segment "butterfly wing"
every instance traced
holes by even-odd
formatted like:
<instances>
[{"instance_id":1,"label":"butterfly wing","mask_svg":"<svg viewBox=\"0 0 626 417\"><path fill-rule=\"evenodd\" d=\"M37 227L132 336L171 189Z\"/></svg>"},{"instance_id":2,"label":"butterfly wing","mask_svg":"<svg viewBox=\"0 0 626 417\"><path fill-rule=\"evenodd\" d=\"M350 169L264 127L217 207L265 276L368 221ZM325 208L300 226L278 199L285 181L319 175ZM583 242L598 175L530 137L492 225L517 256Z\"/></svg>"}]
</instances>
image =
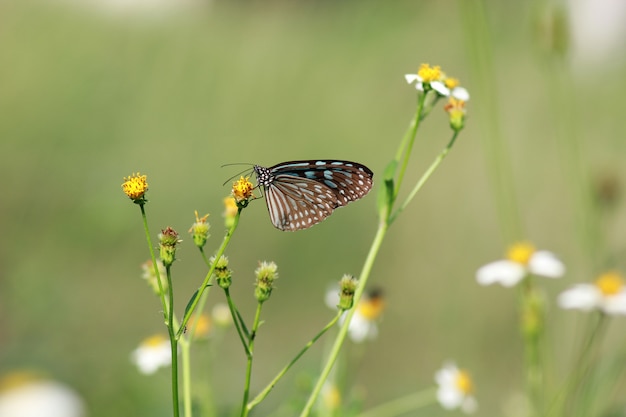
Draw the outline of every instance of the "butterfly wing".
<instances>
[{"instance_id":1,"label":"butterfly wing","mask_svg":"<svg viewBox=\"0 0 626 417\"><path fill-rule=\"evenodd\" d=\"M302 230L320 222L331 214L335 208L343 206L366 195L372 188L373 172L363 165L354 162L333 160L302 160L281 163L270 168L266 168L255 165L254 169L259 183L265 190L266 202L272 223L280 230Z\"/></svg>"},{"instance_id":2,"label":"butterfly wing","mask_svg":"<svg viewBox=\"0 0 626 417\"><path fill-rule=\"evenodd\" d=\"M293 231L305 229L318 223L330 215L339 204L337 196L331 188L314 180L288 175L277 175L271 186L266 188L265 197L270 218L274 226L279 229Z\"/></svg>"}]
</instances>

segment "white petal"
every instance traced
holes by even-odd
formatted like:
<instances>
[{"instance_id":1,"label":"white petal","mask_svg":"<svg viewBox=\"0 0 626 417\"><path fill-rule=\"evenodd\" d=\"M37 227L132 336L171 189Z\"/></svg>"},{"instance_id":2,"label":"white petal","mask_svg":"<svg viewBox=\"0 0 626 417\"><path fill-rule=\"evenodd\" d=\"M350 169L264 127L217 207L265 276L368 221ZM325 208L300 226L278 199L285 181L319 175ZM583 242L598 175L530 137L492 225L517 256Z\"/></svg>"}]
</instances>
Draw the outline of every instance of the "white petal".
<instances>
[{"instance_id":1,"label":"white petal","mask_svg":"<svg viewBox=\"0 0 626 417\"><path fill-rule=\"evenodd\" d=\"M405 74L404 76L407 82L407 83L412 84L412 83L420 80L420 76L419 78L417 74Z\"/></svg>"},{"instance_id":2,"label":"white petal","mask_svg":"<svg viewBox=\"0 0 626 417\"><path fill-rule=\"evenodd\" d=\"M336 311L340 300L339 291L339 287L335 285L333 285L327 289L325 296L325 304L331 309Z\"/></svg>"},{"instance_id":3,"label":"white petal","mask_svg":"<svg viewBox=\"0 0 626 417\"><path fill-rule=\"evenodd\" d=\"M476 276L478 283L482 285L490 285L494 283L499 283L506 287L510 287L518 283L524 276L526 272L523 266L514 262L506 260L501 260L486 265L482 267L477 271Z\"/></svg>"},{"instance_id":4,"label":"white petal","mask_svg":"<svg viewBox=\"0 0 626 417\"><path fill-rule=\"evenodd\" d=\"M444 366L436 372L435 376L435 380L438 385L455 385L456 381L459 371L454 362L447 361L449 362L444 363Z\"/></svg>"},{"instance_id":5,"label":"white petal","mask_svg":"<svg viewBox=\"0 0 626 417\"><path fill-rule=\"evenodd\" d=\"M79 417L85 415L85 407L82 399L71 389L55 381L34 381L20 386L5 389L0 395L0 416L5 417Z\"/></svg>"},{"instance_id":6,"label":"white petal","mask_svg":"<svg viewBox=\"0 0 626 417\"><path fill-rule=\"evenodd\" d=\"M350 337L352 341L356 343L360 343L370 337L371 324L373 324L357 312L353 316L348 328L348 332Z\"/></svg>"},{"instance_id":7,"label":"white petal","mask_svg":"<svg viewBox=\"0 0 626 417\"><path fill-rule=\"evenodd\" d=\"M463 395L457 390L441 387L437 390L437 398L442 407L446 409L451 409L458 408L461 404L463 400Z\"/></svg>"},{"instance_id":8,"label":"white petal","mask_svg":"<svg viewBox=\"0 0 626 417\"><path fill-rule=\"evenodd\" d=\"M589 284L579 284L561 293L558 297L557 301L560 307L566 309L576 309L584 311L589 311L599 307L602 297L596 286Z\"/></svg>"},{"instance_id":9,"label":"white petal","mask_svg":"<svg viewBox=\"0 0 626 417\"><path fill-rule=\"evenodd\" d=\"M464 101L468 101L470 98L469 92L464 88L462 87L456 87L452 90L451 95L456 99Z\"/></svg>"},{"instance_id":10,"label":"white petal","mask_svg":"<svg viewBox=\"0 0 626 417\"><path fill-rule=\"evenodd\" d=\"M534 274L551 278L558 278L564 275L565 271L565 266L553 253L546 251L537 251L530 257L528 268Z\"/></svg>"},{"instance_id":11,"label":"white petal","mask_svg":"<svg viewBox=\"0 0 626 417\"><path fill-rule=\"evenodd\" d=\"M431 88L441 95L446 97L450 95L450 91L442 82L438 81L434 81L430 83Z\"/></svg>"},{"instance_id":12,"label":"white petal","mask_svg":"<svg viewBox=\"0 0 626 417\"><path fill-rule=\"evenodd\" d=\"M622 292L612 296L605 297L602 308L607 314L613 314L626 315L626 292L622 291Z\"/></svg>"}]
</instances>

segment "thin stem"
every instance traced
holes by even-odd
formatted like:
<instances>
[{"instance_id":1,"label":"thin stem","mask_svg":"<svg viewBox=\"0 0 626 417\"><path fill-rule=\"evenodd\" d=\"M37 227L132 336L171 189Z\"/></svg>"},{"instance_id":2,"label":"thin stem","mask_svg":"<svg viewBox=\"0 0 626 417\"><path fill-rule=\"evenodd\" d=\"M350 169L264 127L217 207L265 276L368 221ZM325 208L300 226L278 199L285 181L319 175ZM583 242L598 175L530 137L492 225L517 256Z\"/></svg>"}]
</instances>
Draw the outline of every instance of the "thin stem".
<instances>
[{"instance_id":1,"label":"thin stem","mask_svg":"<svg viewBox=\"0 0 626 417\"><path fill-rule=\"evenodd\" d=\"M172 380L172 397L174 417L179 417L179 404L178 381L178 356L177 352L178 342L173 328L174 326L174 317L173 319L174 303L173 288L172 283L170 265L166 266L166 271L168 283L169 306L168 321L168 330L170 341L172 364L171 370L172 374L171 378Z\"/></svg>"},{"instance_id":2,"label":"thin stem","mask_svg":"<svg viewBox=\"0 0 626 417\"><path fill-rule=\"evenodd\" d=\"M343 311L339 311L337 315L315 336L304 346L298 354L294 357L258 395L251 401L247 404L248 411L252 410L257 405L267 396L277 383L286 373L322 335L335 325L343 313Z\"/></svg>"},{"instance_id":3,"label":"thin stem","mask_svg":"<svg viewBox=\"0 0 626 417\"><path fill-rule=\"evenodd\" d=\"M395 213L391 215L388 221L389 224L393 223L398 216L407 206L442 162L450 151L455 142L458 135L458 131L455 131L449 143L435 159L416 184L408 196L396 211Z\"/></svg>"},{"instance_id":4,"label":"thin stem","mask_svg":"<svg viewBox=\"0 0 626 417\"><path fill-rule=\"evenodd\" d=\"M349 324L357 308L352 308L347 314L345 320L339 330L328 359L314 388L303 410L299 417L305 417L309 415L322 388L324 383L328 377L337 358L347 334ZM357 306L368 280L373 264L382 244L388 228L388 224L382 220L379 224L377 232L359 277L359 283L355 293L354 302Z\"/></svg>"},{"instance_id":5,"label":"thin stem","mask_svg":"<svg viewBox=\"0 0 626 417\"><path fill-rule=\"evenodd\" d=\"M217 263L228 245L233 234L237 227L242 209L239 208L237 213L233 220L233 224L226 234L221 245L216 253L215 258L209 270L189 307L185 313L180 327L176 337L180 338L189 320L201 298L204 292L208 287L209 282L215 269Z\"/></svg>"},{"instance_id":6,"label":"thin stem","mask_svg":"<svg viewBox=\"0 0 626 417\"><path fill-rule=\"evenodd\" d=\"M235 306L230 295L229 289L225 288L224 290L227 301L228 306L236 329L243 347L247 356L251 355L249 348L248 342L250 341L250 337L247 332L245 333L243 332L242 327L245 327L244 323Z\"/></svg>"},{"instance_id":7,"label":"thin stem","mask_svg":"<svg viewBox=\"0 0 626 417\"><path fill-rule=\"evenodd\" d=\"M245 380L244 394L242 404L241 417L246 417L250 411L247 406L249 395L250 388L253 357L254 344L256 335L260 321L260 317L263 303L258 301L256 312L252 329L251 337L247 353L246 381Z\"/></svg>"},{"instance_id":8,"label":"thin stem","mask_svg":"<svg viewBox=\"0 0 626 417\"><path fill-rule=\"evenodd\" d=\"M189 338L190 339L183 337L178 340L181 346L182 371L183 389L183 408L185 417L192 417L191 383L190 351L191 337Z\"/></svg>"},{"instance_id":9,"label":"thin stem","mask_svg":"<svg viewBox=\"0 0 626 417\"><path fill-rule=\"evenodd\" d=\"M415 140L417 131L421 120L421 116L426 96L425 92L418 95L418 102L416 112L413 120L412 120L408 130L405 135L397 152L395 160L399 162L403 154L404 156L396 182L396 186L394 192L393 201L395 201L404 177L404 176Z\"/></svg>"},{"instance_id":10,"label":"thin stem","mask_svg":"<svg viewBox=\"0 0 626 417\"><path fill-rule=\"evenodd\" d=\"M168 317L168 313L167 304L159 270L157 263L154 247L151 240L144 204L139 204L140 206L144 229L151 258L159 290L159 294L162 306L164 318L165 323L167 324Z\"/></svg>"},{"instance_id":11,"label":"thin stem","mask_svg":"<svg viewBox=\"0 0 626 417\"><path fill-rule=\"evenodd\" d=\"M207 284L207 289L201 297L199 302L197 308L198 313L203 311L211 289L211 283L213 276L211 275ZM198 325L200 321L195 319L191 327L188 331L188 339L193 340ZM203 259L206 265L210 268L211 264L204 251L202 247L199 248Z\"/></svg>"},{"instance_id":12,"label":"thin stem","mask_svg":"<svg viewBox=\"0 0 626 417\"><path fill-rule=\"evenodd\" d=\"M358 417L392 417L406 414L407 413L419 409L436 402L436 389L435 387L419 392L415 392L403 397L395 399L366 411L356 416Z\"/></svg>"},{"instance_id":13,"label":"thin stem","mask_svg":"<svg viewBox=\"0 0 626 417\"><path fill-rule=\"evenodd\" d=\"M590 364L590 353L595 341L603 328L606 321L606 317L604 313L600 313L599 317L595 325L590 325L587 336L576 359L573 363L572 368L566 382L554 399L551 405L545 414L547 416L567 415L567 410L563 410L567 400L573 396L583 377L588 371Z\"/></svg>"}]
</instances>

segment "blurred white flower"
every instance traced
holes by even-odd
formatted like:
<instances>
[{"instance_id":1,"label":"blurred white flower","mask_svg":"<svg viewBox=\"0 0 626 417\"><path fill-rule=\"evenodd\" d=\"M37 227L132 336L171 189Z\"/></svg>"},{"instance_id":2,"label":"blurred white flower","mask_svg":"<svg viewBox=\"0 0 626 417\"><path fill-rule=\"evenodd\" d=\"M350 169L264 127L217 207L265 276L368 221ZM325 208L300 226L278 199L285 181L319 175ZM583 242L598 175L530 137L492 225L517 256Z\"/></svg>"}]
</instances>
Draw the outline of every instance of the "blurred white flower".
<instances>
[{"instance_id":1,"label":"blurred white flower","mask_svg":"<svg viewBox=\"0 0 626 417\"><path fill-rule=\"evenodd\" d=\"M520 242L511 246L507 253L507 259L493 262L486 265L478 269L476 276L478 283L482 285L489 285L495 283L499 283L504 286L509 287L516 285L519 282L528 274L533 274L550 278L558 278L564 275L565 268L561 261L552 253L547 251L536 251L532 245L524 242Z\"/></svg>"},{"instance_id":2,"label":"blurred white flower","mask_svg":"<svg viewBox=\"0 0 626 417\"><path fill-rule=\"evenodd\" d=\"M437 398L442 407L449 410L459 408L466 413L473 413L477 408L477 402L473 395L473 383L469 375L466 371L458 369L456 365L452 362L447 362L441 369L436 372L435 376L435 380L438 385Z\"/></svg>"},{"instance_id":3,"label":"blurred white flower","mask_svg":"<svg viewBox=\"0 0 626 417\"><path fill-rule=\"evenodd\" d=\"M140 372L147 375L155 373L159 368L171 365L171 351L169 339L163 335L158 334L144 340L139 347L132 352L131 357L132 362L137 366Z\"/></svg>"},{"instance_id":4,"label":"blurred white flower","mask_svg":"<svg viewBox=\"0 0 626 417\"><path fill-rule=\"evenodd\" d=\"M0 383L0 417L82 417L86 415L84 402L80 396L72 389L56 381L41 379L28 372L15 372L3 377Z\"/></svg>"},{"instance_id":5,"label":"blurred white flower","mask_svg":"<svg viewBox=\"0 0 626 417\"><path fill-rule=\"evenodd\" d=\"M230 310L227 304L223 303L218 303L213 306L212 312L212 316L213 320L218 326L223 327L229 327L232 323L232 318Z\"/></svg>"},{"instance_id":6,"label":"blurred white flower","mask_svg":"<svg viewBox=\"0 0 626 417\"><path fill-rule=\"evenodd\" d=\"M204 6L210 2L203 0L50 0L59 3L64 3L106 15L119 17L128 16L136 18L169 18L178 13L189 12L200 7Z\"/></svg>"},{"instance_id":7,"label":"blurred white flower","mask_svg":"<svg viewBox=\"0 0 626 417\"><path fill-rule=\"evenodd\" d=\"M348 329L348 334L351 340L356 343L360 343L366 340L371 340L376 338L378 334L378 329L377 322L380 318L384 309L384 298L381 289L376 289L370 291L362 297L356 308ZM325 302L328 307L336 311L339 303L339 288L335 286L328 289L325 295ZM341 316L340 323L343 323L347 312Z\"/></svg>"},{"instance_id":8,"label":"blurred white flower","mask_svg":"<svg viewBox=\"0 0 626 417\"><path fill-rule=\"evenodd\" d=\"M593 284L578 284L560 294L558 298L558 304L565 309L575 309L585 311L599 310L607 314L614 315L626 315L626 289L623 278L616 272L609 272L602 274Z\"/></svg>"},{"instance_id":9,"label":"blurred white flower","mask_svg":"<svg viewBox=\"0 0 626 417\"><path fill-rule=\"evenodd\" d=\"M599 66L623 63L626 56L626 0L568 0L572 45L572 57L575 65L581 69L581 75L589 79L588 69L592 68L596 73Z\"/></svg>"}]
</instances>

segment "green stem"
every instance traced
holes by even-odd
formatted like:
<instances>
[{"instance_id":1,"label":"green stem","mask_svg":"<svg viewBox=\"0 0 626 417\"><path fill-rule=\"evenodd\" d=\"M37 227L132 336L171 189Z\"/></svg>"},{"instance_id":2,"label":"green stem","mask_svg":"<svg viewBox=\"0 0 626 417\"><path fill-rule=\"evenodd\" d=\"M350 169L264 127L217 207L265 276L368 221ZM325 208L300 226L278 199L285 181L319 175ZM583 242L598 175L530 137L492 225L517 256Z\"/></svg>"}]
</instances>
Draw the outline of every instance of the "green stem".
<instances>
[{"instance_id":1,"label":"green stem","mask_svg":"<svg viewBox=\"0 0 626 417\"><path fill-rule=\"evenodd\" d=\"M402 415L421 408L436 402L436 388L432 388L419 392L412 393L403 397L395 399L366 411L356 416L358 417L392 417Z\"/></svg>"},{"instance_id":2,"label":"green stem","mask_svg":"<svg viewBox=\"0 0 626 417\"><path fill-rule=\"evenodd\" d=\"M411 122L410 126L402 140L400 147L398 149L395 160L398 161L404 156L397 179L392 202L396 199L398 193L406 171L413 146L415 142L416 134L420 124L422 111L426 97L426 93L424 91L422 94L418 94L418 102L416 112L414 118Z\"/></svg>"},{"instance_id":3,"label":"green stem","mask_svg":"<svg viewBox=\"0 0 626 417\"><path fill-rule=\"evenodd\" d=\"M408 205L420 190L422 187L442 162L450 151L456 140L458 135L458 131L455 131L449 143L435 159L416 184L408 196L395 213L390 216L388 223L391 224Z\"/></svg>"},{"instance_id":4,"label":"green stem","mask_svg":"<svg viewBox=\"0 0 626 417\"><path fill-rule=\"evenodd\" d=\"M248 411L252 410L257 405L267 396L277 383L286 373L322 335L335 325L343 313L343 311L339 311L337 315L314 337L306 344L303 348L275 377L254 399L247 404Z\"/></svg>"},{"instance_id":5,"label":"green stem","mask_svg":"<svg viewBox=\"0 0 626 417\"><path fill-rule=\"evenodd\" d=\"M483 145L486 155L488 172L497 206L497 213L502 236L507 242L518 241L522 235L522 226L518 208L517 199L510 155L508 151L506 141L500 123L500 109L505 107L498 104L495 86L497 78L494 68L493 49L493 43L490 34L490 26L484 0L466 1L462 0L458 2L464 32L465 48L470 64L471 76L478 101L481 105L481 111L477 113L485 133L480 135L483 140Z\"/></svg>"},{"instance_id":6,"label":"green stem","mask_svg":"<svg viewBox=\"0 0 626 417\"><path fill-rule=\"evenodd\" d=\"M159 270L153 245L151 240L144 204L140 204L141 213L143 222L144 229L151 258L159 290L159 294L162 306L164 318L165 323L167 324L168 317L168 313L167 304Z\"/></svg>"},{"instance_id":7,"label":"green stem","mask_svg":"<svg viewBox=\"0 0 626 417\"><path fill-rule=\"evenodd\" d=\"M189 320L201 298L204 292L207 288L214 271L217 263L228 245L233 234L237 227L242 209L240 207L237 213L233 220L233 224L226 234L221 245L216 253L215 258L209 270L190 305L185 314L178 332L176 338L180 338Z\"/></svg>"},{"instance_id":8,"label":"green stem","mask_svg":"<svg viewBox=\"0 0 626 417\"><path fill-rule=\"evenodd\" d=\"M324 383L328 377L337 358L346 336L350 322L357 308L352 308L347 314L345 320L339 330L328 359L314 388L303 410L299 417L305 417L309 415L322 388ZM359 276L359 283L355 293L354 301L354 305L357 306L368 280L373 264L382 244L388 228L388 224L382 220L379 224L378 229L360 275Z\"/></svg>"},{"instance_id":9,"label":"green stem","mask_svg":"<svg viewBox=\"0 0 626 417\"><path fill-rule=\"evenodd\" d=\"M178 356L177 352L178 342L173 328L174 324L173 316L174 306L173 286L172 285L170 265L166 266L166 271L168 283L169 309L168 310L168 330L170 341L172 365L171 369L172 375L172 397L174 417L179 417L179 412L178 373Z\"/></svg>"},{"instance_id":10,"label":"green stem","mask_svg":"<svg viewBox=\"0 0 626 417\"><path fill-rule=\"evenodd\" d=\"M211 283L213 276L211 275L207 284L207 289L201 297L196 309L199 313L203 311L211 289ZM201 320L194 320L194 321L190 329L188 329L188 339L193 340L198 324ZM211 265L203 249L204 248L199 248L203 259L206 265L210 267Z\"/></svg>"},{"instance_id":11,"label":"green stem","mask_svg":"<svg viewBox=\"0 0 626 417\"><path fill-rule=\"evenodd\" d=\"M191 383L190 351L191 339L183 337L179 339L181 347L182 370L183 390L183 408L185 417L192 417Z\"/></svg>"},{"instance_id":12,"label":"green stem","mask_svg":"<svg viewBox=\"0 0 626 417\"><path fill-rule=\"evenodd\" d=\"M253 357L254 345L256 334L260 322L260 318L263 302L258 302L251 335L249 346L247 352L247 356L246 379L245 383L243 399L242 404L241 417L246 417L250 411L247 406L248 401L249 397L250 388Z\"/></svg>"},{"instance_id":13,"label":"green stem","mask_svg":"<svg viewBox=\"0 0 626 417\"><path fill-rule=\"evenodd\" d=\"M588 334L575 361L573 362L569 377L563 387L554 399L551 405L545 414L547 416L564 416L569 415L568 410L564 410L568 400L573 397L584 376L588 371L591 362L590 358L593 345L601 331L605 327L606 317L604 313L600 313L599 317L594 325L589 326Z\"/></svg>"},{"instance_id":14,"label":"green stem","mask_svg":"<svg viewBox=\"0 0 626 417\"><path fill-rule=\"evenodd\" d=\"M245 329L245 325L234 304L228 288L225 288L224 291L234 324L245 352L248 357L251 355L249 348L248 342L250 342L250 337L246 329L245 334L243 328Z\"/></svg>"}]
</instances>

